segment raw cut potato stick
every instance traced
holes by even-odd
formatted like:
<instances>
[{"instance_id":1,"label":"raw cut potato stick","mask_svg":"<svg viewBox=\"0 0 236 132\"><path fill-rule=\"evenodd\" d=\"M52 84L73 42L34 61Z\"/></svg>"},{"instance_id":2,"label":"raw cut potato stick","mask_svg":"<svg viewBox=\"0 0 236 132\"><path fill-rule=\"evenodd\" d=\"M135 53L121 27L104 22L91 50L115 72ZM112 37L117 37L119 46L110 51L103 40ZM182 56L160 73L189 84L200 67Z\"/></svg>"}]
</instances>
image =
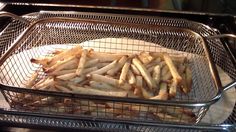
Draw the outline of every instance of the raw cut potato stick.
<instances>
[{"instance_id":1,"label":"raw cut potato stick","mask_svg":"<svg viewBox=\"0 0 236 132\"><path fill-rule=\"evenodd\" d=\"M93 59L86 61L84 68L85 67L86 68L96 65L98 62L99 64L99 59Z\"/></svg>"},{"instance_id":2,"label":"raw cut potato stick","mask_svg":"<svg viewBox=\"0 0 236 132\"><path fill-rule=\"evenodd\" d=\"M138 57L141 61L143 64L147 64L151 62L154 58L148 53L150 52L141 52L139 56Z\"/></svg>"},{"instance_id":3,"label":"raw cut potato stick","mask_svg":"<svg viewBox=\"0 0 236 132\"><path fill-rule=\"evenodd\" d=\"M121 71L120 77L119 80L119 84L122 85L123 85L126 80L127 75L129 70L130 64L130 62L126 62L123 67Z\"/></svg>"},{"instance_id":4,"label":"raw cut potato stick","mask_svg":"<svg viewBox=\"0 0 236 132\"><path fill-rule=\"evenodd\" d=\"M92 51L89 53L89 56L90 58L99 59L100 62L107 62L116 60L120 59L123 55L122 54L118 54L104 53Z\"/></svg>"},{"instance_id":5,"label":"raw cut potato stick","mask_svg":"<svg viewBox=\"0 0 236 132\"><path fill-rule=\"evenodd\" d=\"M77 74L75 73L70 73L62 75L55 77L58 79L65 80L69 80L75 77L76 77Z\"/></svg>"},{"instance_id":6,"label":"raw cut potato stick","mask_svg":"<svg viewBox=\"0 0 236 132\"><path fill-rule=\"evenodd\" d=\"M127 61L128 57L126 54L125 56L124 56L120 59L115 67L111 69L107 72L108 75L113 76L122 68L126 61Z\"/></svg>"},{"instance_id":7,"label":"raw cut potato stick","mask_svg":"<svg viewBox=\"0 0 236 132\"><path fill-rule=\"evenodd\" d=\"M81 75L84 69L87 57L88 51L89 50L84 49L86 50L83 50L81 55L78 67L76 71L76 73L79 77Z\"/></svg>"},{"instance_id":8,"label":"raw cut potato stick","mask_svg":"<svg viewBox=\"0 0 236 132\"><path fill-rule=\"evenodd\" d=\"M115 86L121 88L125 90L130 90L131 89L131 85L130 85L126 83L122 85L119 85L119 80L115 79L100 75L96 74L92 74L91 77L91 79L95 81L102 82Z\"/></svg>"},{"instance_id":9,"label":"raw cut potato stick","mask_svg":"<svg viewBox=\"0 0 236 132\"><path fill-rule=\"evenodd\" d=\"M50 66L54 65L57 61L64 60L64 59L69 57L70 56L74 56L78 54L81 54L82 50L82 47L79 45L76 46L70 49L66 50L59 54L58 54L51 58L50 63L49 61L49 66Z\"/></svg>"},{"instance_id":10,"label":"raw cut potato stick","mask_svg":"<svg viewBox=\"0 0 236 132\"><path fill-rule=\"evenodd\" d=\"M84 88L77 86L73 85L69 85L69 86L73 91L74 92L82 94L98 95L107 96L123 97L126 97L127 96L127 92L123 91L115 92L107 91L103 91L95 89L88 88Z\"/></svg>"},{"instance_id":11,"label":"raw cut potato stick","mask_svg":"<svg viewBox=\"0 0 236 132\"><path fill-rule=\"evenodd\" d=\"M169 56L169 55L165 53L164 52L163 57L166 63L169 68L170 71L172 75L174 80L176 81L174 82L180 83L182 79L182 78L179 74L173 62Z\"/></svg>"},{"instance_id":12,"label":"raw cut potato stick","mask_svg":"<svg viewBox=\"0 0 236 132\"><path fill-rule=\"evenodd\" d=\"M149 99L158 100L167 100L168 98L168 91L167 84L162 82L161 84L160 82L160 89L158 95L151 98Z\"/></svg>"},{"instance_id":13,"label":"raw cut potato stick","mask_svg":"<svg viewBox=\"0 0 236 132\"><path fill-rule=\"evenodd\" d=\"M37 71L33 73L31 77L27 82L25 86L27 87L25 88L30 88L34 85L36 80L38 76L38 71Z\"/></svg>"},{"instance_id":14,"label":"raw cut potato stick","mask_svg":"<svg viewBox=\"0 0 236 132\"><path fill-rule=\"evenodd\" d=\"M109 62L102 62L95 65L99 68L99 69L110 64Z\"/></svg>"},{"instance_id":15,"label":"raw cut potato stick","mask_svg":"<svg viewBox=\"0 0 236 132\"><path fill-rule=\"evenodd\" d=\"M150 74L141 62L136 58L134 58L133 61L133 63L138 69L145 80L146 81L149 88L151 90L154 88L156 88L156 85L152 78Z\"/></svg>"},{"instance_id":16,"label":"raw cut potato stick","mask_svg":"<svg viewBox=\"0 0 236 132\"><path fill-rule=\"evenodd\" d=\"M131 68L134 73L134 74L138 75L142 75L141 74L137 68L134 64L131 64Z\"/></svg>"},{"instance_id":17,"label":"raw cut potato stick","mask_svg":"<svg viewBox=\"0 0 236 132\"><path fill-rule=\"evenodd\" d=\"M107 72L109 70L116 66L117 62L117 60L114 60L114 61L107 65L95 71L88 73L91 74L103 74Z\"/></svg>"},{"instance_id":18,"label":"raw cut potato stick","mask_svg":"<svg viewBox=\"0 0 236 132\"><path fill-rule=\"evenodd\" d=\"M127 75L128 83L132 85L136 83L136 80L134 75L132 71L130 70L129 70Z\"/></svg>"}]
</instances>

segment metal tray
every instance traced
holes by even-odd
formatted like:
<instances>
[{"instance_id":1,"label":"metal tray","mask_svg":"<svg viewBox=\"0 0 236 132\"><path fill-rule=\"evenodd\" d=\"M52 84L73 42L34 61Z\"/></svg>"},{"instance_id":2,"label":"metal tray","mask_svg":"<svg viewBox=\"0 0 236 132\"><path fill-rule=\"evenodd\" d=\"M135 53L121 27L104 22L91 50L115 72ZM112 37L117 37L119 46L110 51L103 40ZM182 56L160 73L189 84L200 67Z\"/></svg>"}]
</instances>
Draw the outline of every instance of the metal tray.
<instances>
[{"instance_id":1,"label":"metal tray","mask_svg":"<svg viewBox=\"0 0 236 132\"><path fill-rule=\"evenodd\" d=\"M149 104L145 107L153 107L149 105L151 104L154 105L163 105L163 107L169 106L172 107L173 110L177 108L176 106L187 106L193 110L198 116L197 123L204 114L210 104L217 100L217 99L208 104L207 105L205 101L203 104L194 102L194 100L190 98L181 99L177 100L183 103L177 104L179 105L175 104L175 101L165 102L155 102L141 100L135 101L131 99L127 100L130 102L130 101L134 103ZM28 92L36 94L41 94L41 96L45 96L45 97L49 96L66 97L73 97L73 99L75 95L67 94L61 95L60 93L56 93L50 92L46 94L40 91L30 91L22 89L20 89L12 88L8 87L3 88L6 89L5 93L12 95L15 95L7 90L11 90L24 93L24 92ZM200 51L198 48L198 51L194 50L188 49L189 51L187 52L192 52L197 55L196 51L199 54L202 54L204 50L202 46ZM119 103L124 103L125 100L115 99L108 99L108 100L116 103L121 102ZM43 20L39 22L30 27L32 29L28 29L30 30L33 29L35 25L39 24L39 25L45 22L46 23L49 21L47 20ZM184 29L184 30L181 28L177 28L179 29L175 32L181 31L179 32L188 32L189 34L189 30ZM174 47L170 45L167 44L166 47L171 48L180 48L179 50L182 48L178 47ZM145 26L141 27L135 27L132 23L133 28L139 28L143 29L147 28ZM166 28L159 28L161 29L173 31L174 28L170 28L164 29ZM203 42L203 39L201 38L202 37L198 35L197 34L197 38L200 38L201 41L198 42ZM147 42L148 41L153 42L153 40L149 38L145 38ZM94 98L88 97L90 98L84 97L77 97L75 98L79 98L96 99ZM9 98L9 101L10 103L12 98L9 95L5 97ZM107 98L101 97L99 98L102 100L107 100ZM62 44L63 43L70 42L67 40L63 40ZM81 41L87 40L95 37L87 38L88 37ZM83 21L81 22L88 23L92 21L90 21ZM191 31L190 34L195 34L192 36L195 36L196 34ZM23 55L24 56L19 57L19 56L16 58L28 57ZM163 21L169 21L167 20L169 19L163 19ZM210 94L216 95L217 92L213 93ZM186 21L187 22L189 21L183 20L179 20L184 22ZM54 112L52 111L42 111L45 112ZM207 40L211 42L215 42L211 40ZM170 53L174 53L175 52L169 51ZM73 19L66 19L70 21ZM148 29L148 31L153 31L150 29ZM216 40L217 43L221 43L220 42ZM208 78L204 78L207 79L211 78L211 76ZM63 20L58 21L61 22L65 20ZM78 20L73 21L76 23L77 21ZM172 24L173 24L172 21L169 20ZM122 49L126 51L128 50L126 49ZM23 51L24 50L25 46L22 50ZM6 53L3 57L4 58L5 57ZM56 111L56 115L57 113L59 111ZM24 60L25 60L25 58L21 59ZM119 24L117 25L121 25L123 24ZM131 52L135 52L134 50ZM206 57L207 59L205 60L208 60L208 58ZM133 104L129 104L127 105L131 105ZM178 23L178 20L174 20L177 21ZM204 63L206 62L201 61ZM27 30L26 33L28 32L29 33ZM30 34L25 35L26 36ZM109 40L108 38L107 42ZM166 48L165 52L167 50ZM189 56L190 58L192 57L190 56ZM210 73L209 70L208 73ZM214 74L213 77L215 77ZM215 84L213 83L212 83L213 85ZM98 117L100 116L98 115L97 115ZM160 21L162 20L161 18ZM18 55L20 54L19 52ZM184 53L179 53L182 54ZM181 123L181 118L180 121Z\"/></svg>"}]
</instances>

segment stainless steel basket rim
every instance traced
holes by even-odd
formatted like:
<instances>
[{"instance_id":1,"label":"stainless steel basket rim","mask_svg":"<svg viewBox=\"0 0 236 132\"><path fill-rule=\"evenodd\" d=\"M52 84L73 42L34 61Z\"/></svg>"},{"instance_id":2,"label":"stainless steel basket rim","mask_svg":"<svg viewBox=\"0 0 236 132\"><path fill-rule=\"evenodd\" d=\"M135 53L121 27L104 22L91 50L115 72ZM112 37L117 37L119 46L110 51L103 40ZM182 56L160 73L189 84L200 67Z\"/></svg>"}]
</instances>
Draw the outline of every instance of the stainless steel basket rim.
<instances>
[{"instance_id":1,"label":"stainless steel basket rim","mask_svg":"<svg viewBox=\"0 0 236 132\"><path fill-rule=\"evenodd\" d=\"M204 37L193 31L190 31L198 35L203 41L203 47L205 51L206 55L206 57L209 63L209 67L211 71L212 76L214 79L214 83L218 89L218 91L216 95L211 100L207 101L196 102L184 101L175 101L171 100L167 101L156 101L140 99L124 98L117 98L113 100L111 97L101 96L101 97L105 100L119 101L117 100L133 103L137 103L150 104L159 105L163 104L164 105L178 106L197 107L201 106L199 107L209 106L213 104L219 100L221 96L222 90L222 88L218 73L214 64L210 56L206 42L204 39ZM32 28L38 24L45 23L49 21L58 21L63 22L67 21L78 22L80 21L90 23L98 23L98 21L94 20L89 20L72 18L56 17L50 17L52 18L48 18L37 20L39 21L34 22L21 33L13 44L7 51L0 59L0 65L2 65L5 61L10 55L10 54L18 45L22 38L28 34ZM45 93L41 90L35 90L23 88L9 86L0 83L0 86L4 87L3 89L7 90L9 88L12 90L19 92L21 88L21 90L26 90L25 92L39 93L40 94L45 95ZM81 94L67 93L59 93L51 91L46 94L51 95L59 95L59 96L63 95L67 95L71 97L73 97ZM122 24L117 22L99 21L99 23L112 24ZM131 24L137 26L141 26L149 29L153 29L153 27L151 28L147 26L140 24ZM124 24L122 25L128 25L126 24L128 23ZM174 28L170 27L168 27L172 29ZM96 97L100 97L100 96L96 96ZM190 29L185 29L188 30Z\"/></svg>"}]
</instances>

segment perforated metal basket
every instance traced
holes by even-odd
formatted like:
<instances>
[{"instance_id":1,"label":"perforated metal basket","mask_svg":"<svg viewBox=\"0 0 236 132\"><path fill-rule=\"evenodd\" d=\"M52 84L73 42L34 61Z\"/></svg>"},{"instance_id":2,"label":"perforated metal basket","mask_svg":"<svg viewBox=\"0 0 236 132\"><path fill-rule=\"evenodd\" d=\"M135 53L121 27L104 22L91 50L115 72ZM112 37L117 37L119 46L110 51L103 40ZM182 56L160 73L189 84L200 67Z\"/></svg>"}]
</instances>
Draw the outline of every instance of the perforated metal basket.
<instances>
[{"instance_id":1,"label":"perforated metal basket","mask_svg":"<svg viewBox=\"0 0 236 132\"><path fill-rule=\"evenodd\" d=\"M213 45L221 43L219 39L207 39L206 37L215 33L211 29L200 24L184 20L161 18L155 18L160 25L154 26L148 26L137 24L127 24L108 22L81 20L69 18L51 18L38 21L30 26L8 49L4 51L1 60L1 81L2 91L6 99L13 108L22 109L27 111L38 112L77 117L83 116L97 118L105 118L121 120L156 121L163 121L170 122L187 123L178 111L179 109L190 110L195 114L194 122L199 122L211 104L218 100L223 89L220 82L212 60L215 56L209 50L214 49ZM86 48L93 48L98 51L105 52L122 52L135 53L140 51L165 52L176 55L187 56L194 75L193 80L193 90L188 96L180 94L175 99L167 102L125 98L115 98L96 96L81 95L70 93L63 93L50 91L46 92L42 91L21 88L31 73L37 68L28 61L33 57L37 57L48 53L57 48L69 48L74 46L74 43L81 43ZM37 108L24 107L26 102L21 102L18 93L30 94L29 101L35 98L46 98L47 106L41 105ZM167 118L164 113L163 117L157 120L152 118L153 117L147 114L149 110L158 111L158 109L168 109L174 114L180 114L177 120ZM80 106L70 105L63 105L59 107L51 105L49 99L53 97L56 100L62 101L68 98L80 103ZM122 106L122 110L125 114L134 112L124 108L127 107L134 107L138 108L138 115L132 116L131 114L127 116L116 116L115 110L120 109L118 106ZM99 100L113 105L113 111L99 111L101 105L91 103ZM206 28L209 34L201 35L201 26ZM227 60L229 70L234 70L231 62ZM92 115L85 112L91 109L95 111ZM79 106L82 112L74 112ZM231 71L233 77L236 74ZM46 102L39 102L42 104ZM192 28L199 27L196 29Z\"/></svg>"}]
</instances>

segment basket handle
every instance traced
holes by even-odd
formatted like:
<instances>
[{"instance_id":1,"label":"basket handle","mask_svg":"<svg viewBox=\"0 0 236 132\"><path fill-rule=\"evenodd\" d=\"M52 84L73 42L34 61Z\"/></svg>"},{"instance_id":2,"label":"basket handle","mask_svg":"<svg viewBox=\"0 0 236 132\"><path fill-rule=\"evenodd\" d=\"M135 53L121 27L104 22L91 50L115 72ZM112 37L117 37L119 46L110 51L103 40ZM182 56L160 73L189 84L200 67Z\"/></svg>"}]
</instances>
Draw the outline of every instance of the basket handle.
<instances>
[{"instance_id":1,"label":"basket handle","mask_svg":"<svg viewBox=\"0 0 236 132\"><path fill-rule=\"evenodd\" d=\"M219 35L208 36L205 38L211 39L222 38L226 38L235 39L236 41L236 35L232 34L217 34ZM223 43L224 46L228 52L231 60L232 60L232 62L236 69L236 56L232 53L234 53L226 43ZM236 87L236 80L235 80L230 83L223 87L223 91L225 91L231 88Z\"/></svg>"},{"instance_id":2,"label":"basket handle","mask_svg":"<svg viewBox=\"0 0 236 132\"><path fill-rule=\"evenodd\" d=\"M0 17L10 17L20 21L26 24L30 24L30 21L27 20L21 17L11 13L3 11L0 11Z\"/></svg>"}]
</instances>

